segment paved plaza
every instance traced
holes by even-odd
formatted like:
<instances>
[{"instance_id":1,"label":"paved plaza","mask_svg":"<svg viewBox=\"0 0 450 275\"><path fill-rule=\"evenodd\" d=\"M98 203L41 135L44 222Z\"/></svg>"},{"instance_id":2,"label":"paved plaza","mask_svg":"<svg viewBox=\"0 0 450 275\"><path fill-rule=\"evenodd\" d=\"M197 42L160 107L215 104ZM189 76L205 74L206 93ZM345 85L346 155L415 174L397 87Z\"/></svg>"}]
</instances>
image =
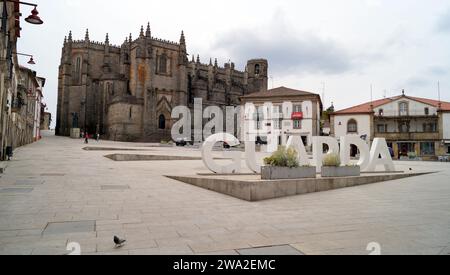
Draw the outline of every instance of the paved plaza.
<instances>
[{"instance_id":1,"label":"paved plaza","mask_svg":"<svg viewBox=\"0 0 450 275\"><path fill-rule=\"evenodd\" d=\"M198 149L160 147L156 145L91 141L90 146L99 146L115 150L84 150L84 141L52 136L49 132L41 141L18 149L0 180L0 254L67 254L67 244L73 242L80 243L82 254L202 254L288 254L292 255L355 254L369 255L368 243L379 242L382 254L450 254L450 163L414 162L396 163L398 170L421 172L436 171L429 175L344 189L251 203L169 179L164 175L182 175L208 172L203 166ZM114 161L103 156L120 153L195 157L191 160L141 161ZM113 237L116 235L128 240L127 244L119 249L114 248Z\"/></svg>"}]
</instances>

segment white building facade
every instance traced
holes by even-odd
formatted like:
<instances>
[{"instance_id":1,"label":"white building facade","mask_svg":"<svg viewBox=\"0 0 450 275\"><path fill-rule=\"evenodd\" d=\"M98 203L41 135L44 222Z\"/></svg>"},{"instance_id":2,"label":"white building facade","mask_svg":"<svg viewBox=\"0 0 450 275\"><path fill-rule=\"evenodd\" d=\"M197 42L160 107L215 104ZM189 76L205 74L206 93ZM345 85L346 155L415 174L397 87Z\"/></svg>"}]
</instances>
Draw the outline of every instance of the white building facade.
<instances>
[{"instance_id":1,"label":"white building facade","mask_svg":"<svg viewBox=\"0 0 450 275\"><path fill-rule=\"evenodd\" d=\"M266 129L272 137L275 136L278 140L278 145L286 145L287 141L290 136L300 136L307 147L311 147L312 143L312 137L320 135L321 131L320 126L320 118L323 107L320 96L313 93L281 87L264 92L252 94L247 96L241 97L241 120L244 125L252 125L248 122L252 120L256 122L253 129L244 128L241 134L241 139L248 140L250 133ZM251 115L245 113L245 106L250 103L255 106L256 111ZM262 136L257 135L257 142L267 142L270 137ZM269 109L272 105L272 110Z\"/></svg>"},{"instance_id":2,"label":"white building facade","mask_svg":"<svg viewBox=\"0 0 450 275\"><path fill-rule=\"evenodd\" d=\"M416 157L433 160L450 154L450 103L430 99L407 96L403 93L400 97L387 98L363 104L335 112L331 117L332 131L332 135L338 138L347 135L354 135L362 137L369 143L375 138L386 138L392 154L397 159ZM352 148L352 155L357 155L357 148Z\"/></svg>"}]
</instances>

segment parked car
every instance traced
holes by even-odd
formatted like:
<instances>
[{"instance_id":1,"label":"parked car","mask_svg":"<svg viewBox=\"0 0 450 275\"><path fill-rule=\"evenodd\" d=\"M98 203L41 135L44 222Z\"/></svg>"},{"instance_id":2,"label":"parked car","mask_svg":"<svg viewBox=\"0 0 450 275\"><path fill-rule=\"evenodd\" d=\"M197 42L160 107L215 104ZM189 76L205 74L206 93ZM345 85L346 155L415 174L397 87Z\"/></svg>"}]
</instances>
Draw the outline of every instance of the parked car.
<instances>
[{"instance_id":1,"label":"parked car","mask_svg":"<svg viewBox=\"0 0 450 275\"><path fill-rule=\"evenodd\" d=\"M257 137L256 142L255 141L256 145L267 145L268 143L268 142L263 140L261 137Z\"/></svg>"},{"instance_id":2,"label":"parked car","mask_svg":"<svg viewBox=\"0 0 450 275\"><path fill-rule=\"evenodd\" d=\"M187 139L183 138L179 138L181 139L177 139L176 142L175 141L177 147L184 147L188 145Z\"/></svg>"}]
</instances>

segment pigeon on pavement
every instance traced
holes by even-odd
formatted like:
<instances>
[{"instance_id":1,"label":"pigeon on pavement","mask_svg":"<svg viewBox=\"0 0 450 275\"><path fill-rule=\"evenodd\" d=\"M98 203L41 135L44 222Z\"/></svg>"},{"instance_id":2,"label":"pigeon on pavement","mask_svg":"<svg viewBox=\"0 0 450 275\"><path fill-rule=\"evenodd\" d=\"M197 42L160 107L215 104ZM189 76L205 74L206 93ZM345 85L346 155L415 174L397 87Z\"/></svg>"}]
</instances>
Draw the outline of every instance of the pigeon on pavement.
<instances>
[{"instance_id":1,"label":"pigeon on pavement","mask_svg":"<svg viewBox=\"0 0 450 275\"><path fill-rule=\"evenodd\" d=\"M119 238L120 237L114 236L114 242L116 246L116 248L119 248L123 246L126 242L127 241Z\"/></svg>"}]
</instances>

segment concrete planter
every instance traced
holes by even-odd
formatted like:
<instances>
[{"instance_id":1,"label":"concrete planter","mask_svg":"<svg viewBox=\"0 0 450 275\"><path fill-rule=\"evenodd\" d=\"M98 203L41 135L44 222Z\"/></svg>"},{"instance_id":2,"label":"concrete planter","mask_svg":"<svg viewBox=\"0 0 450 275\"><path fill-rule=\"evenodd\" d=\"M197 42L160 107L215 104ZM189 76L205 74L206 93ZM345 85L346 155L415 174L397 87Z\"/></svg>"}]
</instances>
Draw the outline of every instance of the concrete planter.
<instances>
[{"instance_id":1,"label":"concrete planter","mask_svg":"<svg viewBox=\"0 0 450 275\"><path fill-rule=\"evenodd\" d=\"M300 167L296 168L282 167L266 166L261 167L261 176L262 180L267 180L290 179L297 179L312 178L316 178L316 167Z\"/></svg>"},{"instance_id":2,"label":"concrete planter","mask_svg":"<svg viewBox=\"0 0 450 275\"><path fill-rule=\"evenodd\" d=\"M352 166L332 167L328 167L324 166L323 168L322 166L321 176L324 178L346 177L353 177L360 176L361 174L361 170L359 166Z\"/></svg>"}]
</instances>

